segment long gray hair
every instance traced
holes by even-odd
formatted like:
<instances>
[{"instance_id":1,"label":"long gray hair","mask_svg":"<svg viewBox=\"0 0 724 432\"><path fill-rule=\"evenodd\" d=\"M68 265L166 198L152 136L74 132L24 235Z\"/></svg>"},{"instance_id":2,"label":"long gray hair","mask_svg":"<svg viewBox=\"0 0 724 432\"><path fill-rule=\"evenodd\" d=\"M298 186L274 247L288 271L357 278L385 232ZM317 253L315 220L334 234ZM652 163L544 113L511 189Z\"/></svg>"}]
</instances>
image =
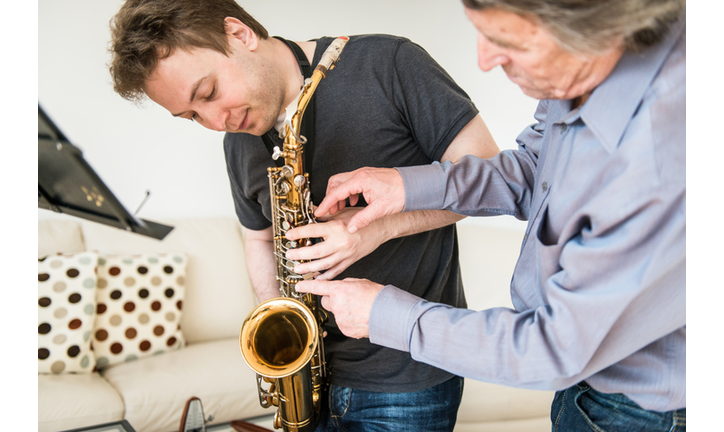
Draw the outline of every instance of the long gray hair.
<instances>
[{"instance_id":1,"label":"long gray hair","mask_svg":"<svg viewBox=\"0 0 724 432\"><path fill-rule=\"evenodd\" d=\"M474 10L493 8L510 12L536 20L551 33L561 47L571 52L578 52L592 54L600 54L610 48L621 37L627 49L638 52L642 51L662 40L673 22L685 12L686 0L463 0L463 4L468 8Z\"/></svg>"}]
</instances>

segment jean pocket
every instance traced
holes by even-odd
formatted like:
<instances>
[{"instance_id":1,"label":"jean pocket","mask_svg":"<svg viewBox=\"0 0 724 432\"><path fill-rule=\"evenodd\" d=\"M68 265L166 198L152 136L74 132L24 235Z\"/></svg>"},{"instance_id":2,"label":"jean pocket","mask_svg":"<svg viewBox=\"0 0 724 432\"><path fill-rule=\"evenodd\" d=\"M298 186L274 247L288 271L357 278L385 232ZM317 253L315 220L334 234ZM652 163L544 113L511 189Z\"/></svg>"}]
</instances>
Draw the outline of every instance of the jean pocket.
<instances>
[{"instance_id":1,"label":"jean pocket","mask_svg":"<svg viewBox=\"0 0 724 432\"><path fill-rule=\"evenodd\" d=\"M335 386L330 386L329 395L329 405L330 415L334 418L338 418L344 416L348 410L352 394L352 389L350 388Z\"/></svg>"},{"instance_id":2,"label":"jean pocket","mask_svg":"<svg viewBox=\"0 0 724 432\"><path fill-rule=\"evenodd\" d=\"M599 426L596 421L597 415L606 411L598 402L588 396L589 391L591 390L590 387L586 387L577 392L574 399L574 404L578 410L579 413L592 430L596 432L606 432L606 430Z\"/></svg>"}]
</instances>

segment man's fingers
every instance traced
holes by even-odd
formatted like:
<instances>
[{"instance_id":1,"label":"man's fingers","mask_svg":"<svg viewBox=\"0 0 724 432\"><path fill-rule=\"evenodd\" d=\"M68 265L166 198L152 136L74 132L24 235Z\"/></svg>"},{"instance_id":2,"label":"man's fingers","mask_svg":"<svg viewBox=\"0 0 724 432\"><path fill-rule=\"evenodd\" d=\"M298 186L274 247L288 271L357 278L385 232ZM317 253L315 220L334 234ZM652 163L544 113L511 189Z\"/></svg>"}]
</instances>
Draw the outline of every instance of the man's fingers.
<instances>
[{"instance_id":1,"label":"man's fingers","mask_svg":"<svg viewBox=\"0 0 724 432\"><path fill-rule=\"evenodd\" d=\"M319 260L310 261L305 263L302 263L295 265L294 270L297 274L316 273L327 269L332 266L333 262L332 260L319 259Z\"/></svg>"},{"instance_id":2,"label":"man's fingers","mask_svg":"<svg viewBox=\"0 0 724 432\"><path fill-rule=\"evenodd\" d=\"M294 228L290 230L286 233L286 238L290 240L297 240L303 238L319 238L323 237L328 234L326 227L322 224L309 224Z\"/></svg>"},{"instance_id":3,"label":"man's fingers","mask_svg":"<svg viewBox=\"0 0 724 432\"><path fill-rule=\"evenodd\" d=\"M363 192L362 188L354 178L342 183L339 183L335 186L331 179L328 185L325 197L316 210L314 215L324 215L328 213L334 214L338 211L341 211L345 206L345 201L349 198L352 205L356 204L358 199L357 195Z\"/></svg>"},{"instance_id":4,"label":"man's fingers","mask_svg":"<svg viewBox=\"0 0 724 432\"><path fill-rule=\"evenodd\" d=\"M303 280L296 284L296 291L304 293L309 293L322 296L329 295L330 289L324 285L330 282L311 280Z\"/></svg>"}]
</instances>

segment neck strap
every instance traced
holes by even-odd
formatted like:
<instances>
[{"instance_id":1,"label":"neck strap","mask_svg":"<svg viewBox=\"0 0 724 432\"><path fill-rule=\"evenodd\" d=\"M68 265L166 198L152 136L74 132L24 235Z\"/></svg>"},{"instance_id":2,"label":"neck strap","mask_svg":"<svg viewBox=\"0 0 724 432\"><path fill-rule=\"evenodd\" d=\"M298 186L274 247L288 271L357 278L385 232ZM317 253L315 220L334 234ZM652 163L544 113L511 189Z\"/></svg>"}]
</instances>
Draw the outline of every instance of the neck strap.
<instances>
[{"instance_id":1,"label":"neck strap","mask_svg":"<svg viewBox=\"0 0 724 432\"><path fill-rule=\"evenodd\" d=\"M292 51L297 61L301 71L305 79L312 77L312 72L311 65L302 49L294 42L290 41L278 36L273 37L285 43Z\"/></svg>"}]
</instances>

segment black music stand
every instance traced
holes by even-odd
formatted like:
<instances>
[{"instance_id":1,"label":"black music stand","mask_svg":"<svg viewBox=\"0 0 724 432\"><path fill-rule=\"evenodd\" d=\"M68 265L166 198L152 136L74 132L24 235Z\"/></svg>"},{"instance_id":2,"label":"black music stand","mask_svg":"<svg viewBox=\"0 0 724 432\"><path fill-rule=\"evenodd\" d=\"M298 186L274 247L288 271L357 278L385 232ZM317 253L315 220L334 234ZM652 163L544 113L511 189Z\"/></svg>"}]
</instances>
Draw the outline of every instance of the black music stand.
<instances>
[{"instance_id":1,"label":"black music stand","mask_svg":"<svg viewBox=\"0 0 724 432\"><path fill-rule=\"evenodd\" d=\"M44 209L67 214L161 240L171 231L173 227L137 218L127 211L84 159L81 151L70 142L38 105L38 207Z\"/></svg>"}]
</instances>

